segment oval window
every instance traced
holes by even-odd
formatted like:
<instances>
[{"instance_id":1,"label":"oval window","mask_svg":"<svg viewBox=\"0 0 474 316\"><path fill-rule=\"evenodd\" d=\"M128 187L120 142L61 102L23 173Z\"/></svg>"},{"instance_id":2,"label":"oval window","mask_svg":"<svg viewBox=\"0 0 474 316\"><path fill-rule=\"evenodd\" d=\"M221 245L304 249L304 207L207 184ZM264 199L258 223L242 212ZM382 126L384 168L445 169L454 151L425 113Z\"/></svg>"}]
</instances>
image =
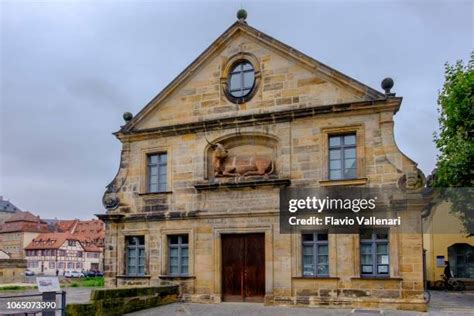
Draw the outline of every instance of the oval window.
<instances>
[{"instance_id":1,"label":"oval window","mask_svg":"<svg viewBox=\"0 0 474 316\"><path fill-rule=\"evenodd\" d=\"M229 74L228 85L228 92L232 97L239 98L243 98L249 95L252 91L254 87L255 81L255 71L251 63L247 61L239 61L234 65Z\"/></svg>"}]
</instances>

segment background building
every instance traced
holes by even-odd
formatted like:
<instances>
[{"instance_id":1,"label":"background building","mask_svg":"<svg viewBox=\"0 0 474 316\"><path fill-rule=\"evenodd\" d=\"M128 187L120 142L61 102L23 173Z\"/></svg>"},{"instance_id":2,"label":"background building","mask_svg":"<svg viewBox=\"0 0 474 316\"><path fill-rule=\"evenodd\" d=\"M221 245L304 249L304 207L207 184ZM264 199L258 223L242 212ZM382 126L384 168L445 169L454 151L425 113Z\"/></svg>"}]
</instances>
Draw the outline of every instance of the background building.
<instances>
[{"instance_id":1,"label":"background building","mask_svg":"<svg viewBox=\"0 0 474 316\"><path fill-rule=\"evenodd\" d=\"M32 240L30 244L25 249L28 268L37 274L54 275L57 273L61 275L67 270L85 271L88 270L97 270L101 267L102 253L102 249L88 243L84 237L74 235L69 232L56 233L47 233L41 234Z\"/></svg>"},{"instance_id":2,"label":"background building","mask_svg":"<svg viewBox=\"0 0 474 316\"><path fill-rule=\"evenodd\" d=\"M27 211L20 211L13 214L0 225L0 249L1 249L10 254L12 259L23 259L25 256L24 249L31 241L34 238L40 234L40 233L49 232L47 223L39 218L39 216L35 216Z\"/></svg>"},{"instance_id":3,"label":"background building","mask_svg":"<svg viewBox=\"0 0 474 316\"><path fill-rule=\"evenodd\" d=\"M0 196L0 223L1 225L4 221L6 219L13 215L16 212L21 211L21 210L9 201L4 199L3 196Z\"/></svg>"},{"instance_id":4,"label":"background building","mask_svg":"<svg viewBox=\"0 0 474 316\"><path fill-rule=\"evenodd\" d=\"M431 284L438 280L441 280L444 272L445 261L449 261L452 272L454 277L462 279L468 286L474 286L474 236L468 234L459 217L452 213L450 203L444 202L435 206L427 217L423 221L424 229L425 233L423 237L423 246L425 250L426 279Z\"/></svg>"}]
</instances>

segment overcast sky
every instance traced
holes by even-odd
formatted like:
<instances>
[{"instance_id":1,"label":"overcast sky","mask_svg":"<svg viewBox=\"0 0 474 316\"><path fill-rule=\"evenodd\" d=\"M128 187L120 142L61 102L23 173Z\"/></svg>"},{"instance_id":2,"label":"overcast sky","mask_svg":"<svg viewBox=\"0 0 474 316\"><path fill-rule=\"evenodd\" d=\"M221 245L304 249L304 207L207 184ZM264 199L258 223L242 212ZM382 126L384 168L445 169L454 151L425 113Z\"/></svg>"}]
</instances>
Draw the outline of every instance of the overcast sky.
<instances>
[{"instance_id":1,"label":"overcast sky","mask_svg":"<svg viewBox=\"0 0 474 316\"><path fill-rule=\"evenodd\" d=\"M111 181L117 171L121 145L111 133L119 129L124 111L136 113L235 21L235 13L242 5L248 12L248 24L380 91L381 79L390 75L395 81L394 91L404 98L400 112L395 117L396 140L402 151L419 163L419 167L427 174L433 169L437 153L432 141L432 134L437 128L437 93L443 83L443 64L467 58L473 48L473 1L467 1L306 1L161 1L1 1L1 18L0 193L22 209L29 210L45 218L90 218L95 214L104 212L101 201L105 185Z\"/></svg>"}]
</instances>

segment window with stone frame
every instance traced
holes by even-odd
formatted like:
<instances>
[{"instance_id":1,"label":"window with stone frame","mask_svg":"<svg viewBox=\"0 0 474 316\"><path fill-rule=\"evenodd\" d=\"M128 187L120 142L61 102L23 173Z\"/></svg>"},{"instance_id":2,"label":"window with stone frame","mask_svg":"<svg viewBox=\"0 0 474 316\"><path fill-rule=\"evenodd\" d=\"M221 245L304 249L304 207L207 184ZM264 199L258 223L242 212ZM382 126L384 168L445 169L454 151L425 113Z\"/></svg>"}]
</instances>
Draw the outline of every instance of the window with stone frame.
<instances>
[{"instance_id":1,"label":"window with stone frame","mask_svg":"<svg viewBox=\"0 0 474 316\"><path fill-rule=\"evenodd\" d=\"M328 162L329 160L329 179L332 180L353 179L357 177L357 165L356 142L356 133L349 133L351 134L333 135L329 135L328 143L329 155Z\"/></svg>"},{"instance_id":2,"label":"window with stone frame","mask_svg":"<svg viewBox=\"0 0 474 316\"><path fill-rule=\"evenodd\" d=\"M329 266L328 243L328 234L320 232L312 232L310 233L302 233L302 261L303 265L302 269L304 277L329 276Z\"/></svg>"},{"instance_id":3,"label":"window with stone frame","mask_svg":"<svg viewBox=\"0 0 474 316\"><path fill-rule=\"evenodd\" d=\"M155 154L149 154L147 157L147 178L148 192L167 192L167 153L157 153Z\"/></svg>"},{"instance_id":4,"label":"window with stone frame","mask_svg":"<svg viewBox=\"0 0 474 316\"><path fill-rule=\"evenodd\" d=\"M132 276L141 276L145 274L145 236L126 236L126 274Z\"/></svg>"},{"instance_id":5,"label":"window with stone frame","mask_svg":"<svg viewBox=\"0 0 474 316\"><path fill-rule=\"evenodd\" d=\"M168 235L168 271L169 275L182 276L188 275L189 271L189 241L188 234L182 234L178 235Z\"/></svg>"},{"instance_id":6,"label":"window with stone frame","mask_svg":"<svg viewBox=\"0 0 474 316\"><path fill-rule=\"evenodd\" d=\"M389 250L388 229L378 230L372 230L368 229L360 231L360 253L361 275L364 276L370 276L389 277Z\"/></svg>"},{"instance_id":7,"label":"window with stone frame","mask_svg":"<svg viewBox=\"0 0 474 316\"><path fill-rule=\"evenodd\" d=\"M228 91L231 96L238 99L244 98L251 93L255 83L255 71L252 65L249 61L245 60L241 60L234 64L229 74L228 83Z\"/></svg>"}]
</instances>

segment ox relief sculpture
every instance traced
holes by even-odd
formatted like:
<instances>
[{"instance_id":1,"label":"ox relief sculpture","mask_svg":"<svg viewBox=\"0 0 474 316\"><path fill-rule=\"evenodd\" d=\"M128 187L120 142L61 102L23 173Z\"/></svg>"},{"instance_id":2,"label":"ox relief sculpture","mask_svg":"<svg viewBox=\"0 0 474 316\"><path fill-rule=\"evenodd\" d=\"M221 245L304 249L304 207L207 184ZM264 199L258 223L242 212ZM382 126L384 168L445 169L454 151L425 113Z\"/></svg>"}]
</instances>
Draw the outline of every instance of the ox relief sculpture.
<instances>
[{"instance_id":1,"label":"ox relief sculpture","mask_svg":"<svg viewBox=\"0 0 474 316\"><path fill-rule=\"evenodd\" d=\"M235 177L258 176L262 176L267 177L275 172L275 165L273 159L264 156L260 156L255 154L246 156L244 152L242 155L231 155L222 143L211 143L206 139L209 144L212 151L212 167L215 177Z\"/></svg>"}]
</instances>

